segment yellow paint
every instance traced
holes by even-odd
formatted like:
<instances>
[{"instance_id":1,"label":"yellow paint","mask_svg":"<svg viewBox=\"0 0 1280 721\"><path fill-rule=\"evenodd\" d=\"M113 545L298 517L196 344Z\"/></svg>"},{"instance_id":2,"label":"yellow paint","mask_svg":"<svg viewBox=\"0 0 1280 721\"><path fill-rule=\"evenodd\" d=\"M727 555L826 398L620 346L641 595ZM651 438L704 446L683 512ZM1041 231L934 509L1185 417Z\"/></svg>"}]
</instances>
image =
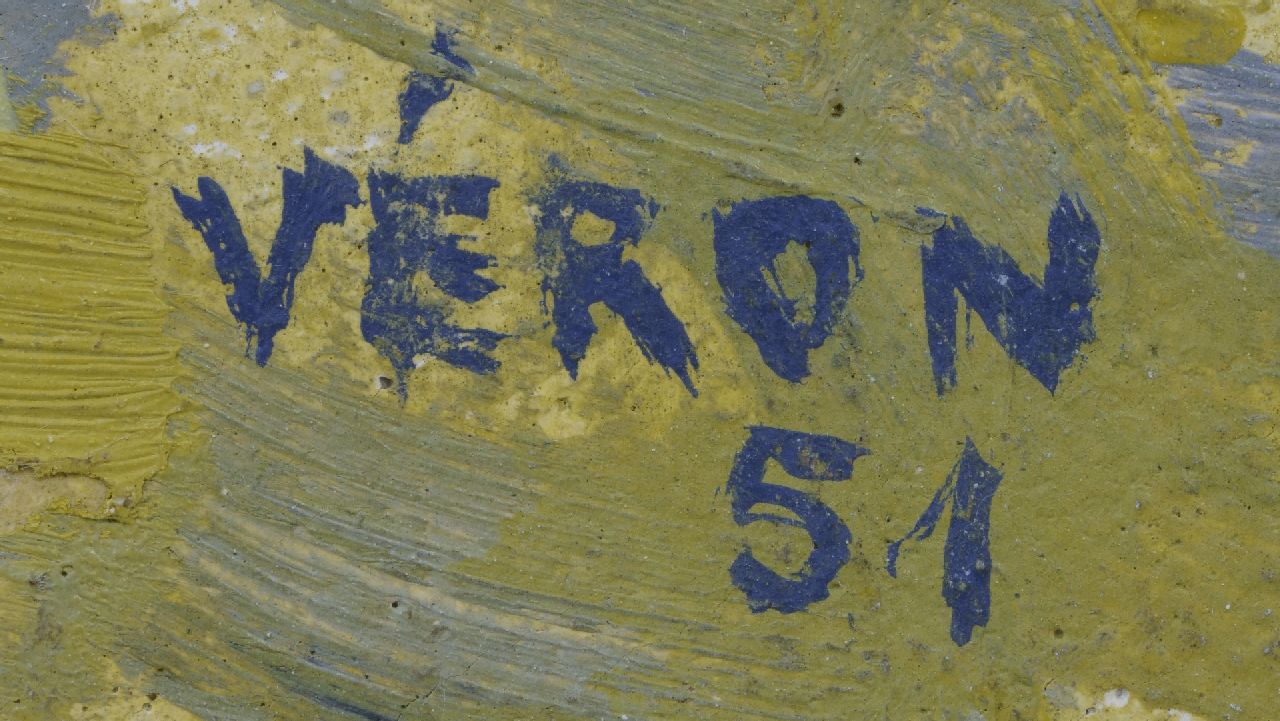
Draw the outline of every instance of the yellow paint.
<instances>
[{"instance_id":1,"label":"yellow paint","mask_svg":"<svg viewBox=\"0 0 1280 721\"><path fill-rule=\"evenodd\" d=\"M1155 62L1172 63L1213 64L1227 62L1242 46L1246 28L1245 15L1236 7L1183 5L1173 7L1152 7L1139 9L1136 16L1137 36L1138 43L1148 58Z\"/></svg>"},{"instance_id":2,"label":"yellow paint","mask_svg":"<svg viewBox=\"0 0 1280 721\"><path fill-rule=\"evenodd\" d=\"M171 683L179 707L227 699L268 718L305 718L291 684L343 683L369 705L395 695L407 718L677 718L742 719L750 713L838 718L911 717L1079 719L1217 718L1238 704L1241 719L1269 719L1279 697L1266 645L1279 631L1267 605L1275 595L1277 446L1280 279L1276 263L1224 234L1178 121L1153 82L1148 62L1214 62L1240 44L1241 8L1114 2L1103 7L1126 51L1120 55L1057 3L814 3L811 7L715 2L717 24L685 18L691 40L615 38L595 8L569 3L534 6L545 22L524 22L519 2L473 14L460 3L393 2L332 28L291 22L275 5L229 0L219 3L103 2L121 21L111 42L67 48L76 101L52 100L54 137L11 139L7 156L35 157L0 182L43 172L56 192L0 196L10 216L75 201L40 221L61 228L91 217L129 253L105 259L71 240L70 253L25 253L0 269L48 315L72 324L40 367L16 363L0 379L13 397L47 397L48 421L13 423L9 487L31 508L52 502L19 483L100 479L119 500L150 478L138 517L105 528L42 515L22 544L30 559L0 592L6 647L39 664L23 681L42 704L19 718L70 717L79 702L114 721L138 711L104 702L119 673L139 688ZM479 173L499 178L488 221L451 226L497 258L493 298L458 310L457 321L513 334L491 379L423 358L404 406L376 380L392 372L358 330L372 217L367 205L322 230L268 369L249 362L202 241L177 213L169 190L211 175L227 189L261 264L280 213L280 167L299 168L304 144L363 178L370 167L412 174ZM931 229L917 205L958 213L1038 276L1048 210L1060 190L1079 194L1104 227L1094 342L1052 396L1007 359L975 317L973 347L959 350L959 388L938 400L928 369L919 282L919 248ZM534 203L548 152L590 178L645 190L665 207L632 255L687 324L701 361L697 400L643 358L620 323L605 311L575 383L552 351L532 249ZM865 276L837 333L811 357L815 376L800 385L776 379L724 312L710 251L710 210L734 199L797 192L838 199L861 229ZM834 434L872 447L851 481L819 489L854 532L853 560L810 613L751 615L726 570L744 540L775 567L793 567L806 550L804 534L733 525L721 488L749 423ZM911 550L896 581L882 572L884 542L908 530L969 436L1006 475L993 515L993 621L963 649L952 646L939 588L940 538ZM396 95L407 67L373 52L417 62L437 20L456 27L479 76L427 116L412 145L396 147ZM464 486L440 438L465 439L514 461L477 467L512 484L510 507L466 506L474 528L429 505L386 501L383 473L422 485L424 498ZM616 39L655 89L594 84L573 61L579 44ZM515 684L531 677L555 703L486 707L451 683ZM82 403L61 360L73 356L113 376L111 402ZM419 542L440 537L482 548L429 574L411 563ZM124 295L137 312L120 328L82 301L93 288ZM703 67L677 64L679 42L721 42ZM147 349L141 371L113 366L120 336ZM400 440L395 431L424 437L416 452L370 472ZM84 291L52 293L83 261L96 272ZM36 344L0 321L0 358ZM313 517L270 506L264 488L285 488ZM704 95L684 97L664 84L705 70ZM149 660L118 669L97 660L101 647ZM337 3L282 2L324 20L342 11ZM367 531L389 545L357 554L341 544ZM463 643L492 626L509 630L506 646ZM181 362L188 412L178 414L169 386ZM72 613L83 640L50 632L59 613ZM65 681L52 662L87 658L89 670ZM291 436L306 437L320 462L289 456ZM537 642L555 651L484 670ZM40 434L62 419L87 419L75 433ZM92 174L105 199L69 194ZM809 281L803 263L783 266L788 286ZM74 510L88 489L68 488L61 510ZM59 575L64 556L76 556L74 576ZM343 504L306 506L321 491ZM306 659L330 651L330 672ZM335 447L356 469L326 460Z\"/></svg>"},{"instance_id":3,"label":"yellow paint","mask_svg":"<svg viewBox=\"0 0 1280 721\"><path fill-rule=\"evenodd\" d=\"M157 293L150 246L139 218L142 189L108 157L109 149L67 137L0 134L0 295L0 477L8 503L0 504L0 534L19 526L31 512L47 506L96 518L123 516L140 497L143 483L165 465L165 420L179 405L168 386L177 372L174 344L161 335L166 309Z\"/></svg>"},{"instance_id":4,"label":"yellow paint","mask_svg":"<svg viewBox=\"0 0 1280 721\"><path fill-rule=\"evenodd\" d=\"M1257 53L1272 63L1280 61L1280 6L1270 0L1100 0L1099 5L1107 11L1119 31L1134 41L1140 53L1151 62L1206 64L1225 63L1241 49Z\"/></svg>"},{"instance_id":5,"label":"yellow paint","mask_svg":"<svg viewBox=\"0 0 1280 721\"><path fill-rule=\"evenodd\" d=\"M113 687L112 700L105 704L94 706L83 704L71 704L66 717L69 721L200 721L200 717L188 712L165 699L154 694L146 694L134 689L122 688L118 685Z\"/></svg>"},{"instance_id":6,"label":"yellow paint","mask_svg":"<svg viewBox=\"0 0 1280 721\"><path fill-rule=\"evenodd\" d=\"M1209 2L1205 0L1100 0L1099 5L1106 10L1117 30L1134 43L1137 50L1147 60L1158 63L1213 64L1228 62L1244 44L1248 29L1256 24L1253 12L1246 13L1243 1Z\"/></svg>"}]
</instances>

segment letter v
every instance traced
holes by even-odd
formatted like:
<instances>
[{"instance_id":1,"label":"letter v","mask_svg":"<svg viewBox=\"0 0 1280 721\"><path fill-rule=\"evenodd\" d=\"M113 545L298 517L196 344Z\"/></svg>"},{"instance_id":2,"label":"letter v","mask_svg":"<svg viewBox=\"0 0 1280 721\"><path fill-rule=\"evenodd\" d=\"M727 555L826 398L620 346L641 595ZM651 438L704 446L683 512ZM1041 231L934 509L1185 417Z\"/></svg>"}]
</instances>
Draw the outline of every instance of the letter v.
<instances>
[{"instance_id":1,"label":"letter v","mask_svg":"<svg viewBox=\"0 0 1280 721\"><path fill-rule=\"evenodd\" d=\"M228 286L227 303L234 318L246 326L246 356L256 340L255 362L264 366L272 353L274 335L288 325L296 278L308 261L320 226L345 222L346 206L360 206L358 182L349 171L320 159L308 148L304 148L304 171L300 173L288 168L283 169L283 207L281 220L268 257L269 271L265 280L250 250L239 221L223 188L211 178L202 176L197 181L200 198L184 195L176 187L172 188L174 198L183 215L202 236L213 257L216 270L222 282Z\"/></svg>"}]
</instances>

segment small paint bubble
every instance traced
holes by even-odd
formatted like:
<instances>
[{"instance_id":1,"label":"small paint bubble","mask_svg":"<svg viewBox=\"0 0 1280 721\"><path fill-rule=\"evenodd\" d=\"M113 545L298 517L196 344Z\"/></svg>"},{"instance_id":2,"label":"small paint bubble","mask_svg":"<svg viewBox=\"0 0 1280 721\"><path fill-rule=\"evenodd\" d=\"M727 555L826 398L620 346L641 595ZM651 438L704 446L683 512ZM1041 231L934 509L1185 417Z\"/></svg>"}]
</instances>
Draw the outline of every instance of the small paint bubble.
<instances>
[{"instance_id":1,"label":"small paint bubble","mask_svg":"<svg viewBox=\"0 0 1280 721\"><path fill-rule=\"evenodd\" d=\"M1103 699L1103 705L1108 708L1123 708L1128 705L1130 698L1130 693L1125 689L1113 689L1106 692Z\"/></svg>"}]
</instances>

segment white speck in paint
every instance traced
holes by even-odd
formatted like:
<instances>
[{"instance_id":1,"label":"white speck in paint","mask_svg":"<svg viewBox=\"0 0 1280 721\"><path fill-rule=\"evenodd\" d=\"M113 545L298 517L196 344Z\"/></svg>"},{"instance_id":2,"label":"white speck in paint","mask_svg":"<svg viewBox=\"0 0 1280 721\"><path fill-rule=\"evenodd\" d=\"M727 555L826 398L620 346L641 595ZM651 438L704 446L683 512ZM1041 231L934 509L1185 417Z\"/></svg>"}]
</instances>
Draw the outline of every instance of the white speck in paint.
<instances>
[{"instance_id":1,"label":"white speck in paint","mask_svg":"<svg viewBox=\"0 0 1280 721\"><path fill-rule=\"evenodd\" d=\"M1005 274L1001 274L997 276L997 281L1000 285L1004 286L1008 286L1009 277Z\"/></svg>"},{"instance_id":2,"label":"white speck in paint","mask_svg":"<svg viewBox=\"0 0 1280 721\"><path fill-rule=\"evenodd\" d=\"M238 27L233 24L231 25L227 25L223 27L222 31L225 37L229 40L234 40L238 34Z\"/></svg>"},{"instance_id":3,"label":"white speck in paint","mask_svg":"<svg viewBox=\"0 0 1280 721\"><path fill-rule=\"evenodd\" d=\"M322 153L326 156L330 158L337 158L341 153L340 149L335 146L327 146L322 149Z\"/></svg>"},{"instance_id":4,"label":"white speck in paint","mask_svg":"<svg viewBox=\"0 0 1280 721\"><path fill-rule=\"evenodd\" d=\"M261 93L264 89L264 84L260 81L253 81L246 88L248 94L252 96Z\"/></svg>"},{"instance_id":5,"label":"white speck in paint","mask_svg":"<svg viewBox=\"0 0 1280 721\"><path fill-rule=\"evenodd\" d=\"M364 140L363 149L367 151L380 146L384 143L381 138L376 134L372 133L365 136Z\"/></svg>"},{"instance_id":6,"label":"white speck in paint","mask_svg":"<svg viewBox=\"0 0 1280 721\"><path fill-rule=\"evenodd\" d=\"M282 69L278 69L273 72L271 76L274 81L279 82L285 80L289 77L288 73Z\"/></svg>"},{"instance_id":7,"label":"white speck in paint","mask_svg":"<svg viewBox=\"0 0 1280 721\"><path fill-rule=\"evenodd\" d=\"M1149 368L1146 371L1146 375L1148 379L1154 379L1156 376L1156 370Z\"/></svg>"},{"instance_id":8,"label":"white speck in paint","mask_svg":"<svg viewBox=\"0 0 1280 721\"><path fill-rule=\"evenodd\" d=\"M210 143L198 143L191 146L191 150L198 156L217 157L230 157L238 159L242 157L239 151L229 146L224 141L214 141Z\"/></svg>"},{"instance_id":9,"label":"white speck in paint","mask_svg":"<svg viewBox=\"0 0 1280 721\"><path fill-rule=\"evenodd\" d=\"M1224 608L1226 609L1224 610L1229 610L1231 609L1231 605L1230 603L1226 603Z\"/></svg>"},{"instance_id":10,"label":"white speck in paint","mask_svg":"<svg viewBox=\"0 0 1280 721\"><path fill-rule=\"evenodd\" d=\"M1112 689L1105 693L1103 699L1103 705L1108 708L1124 708L1129 703L1130 697L1130 693L1125 689Z\"/></svg>"},{"instance_id":11,"label":"white speck in paint","mask_svg":"<svg viewBox=\"0 0 1280 721\"><path fill-rule=\"evenodd\" d=\"M346 70L343 68L336 68L330 73L329 78L330 82L339 83L346 79Z\"/></svg>"},{"instance_id":12,"label":"white speck in paint","mask_svg":"<svg viewBox=\"0 0 1280 721\"><path fill-rule=\"evenodd\" d=\"M1242 281L1246 280L1246 272L1244 271L1241 271L1237 272L1236 276L1238 280Z\"/></svg>"},{"instance_id":13,"label":"white speck in paint","mask_svg":"<svg viewBox=\"0 0 1280 721\"><path fill-rule=\"evenodd\" d=\"M184 12L188 9L194 8L198 6L200 0L171 0L171 5L180 13Z\"/></svg>"},{"instance_id":14,"label":"white speck in paint","mask_svg":"<svg viewBox=\"0 0 1280 721\"><path fill-rule=\"evenodd\" d=\"M1168 717L1174 721L1195 721L1189 713L1175 709L1170 709L1168 712Z\"/></svg>"},{"instance_id":15,"label":"white speck in paint","mask_svg":"<svg viewBox=\"0 0 1280 721\"><path fill-rule=\"evenodd\" d=\"M194 135L197 131L199 127L195 124L189 124L182 127L182 134L189 136Z\"/></svg>"}]
</instances>

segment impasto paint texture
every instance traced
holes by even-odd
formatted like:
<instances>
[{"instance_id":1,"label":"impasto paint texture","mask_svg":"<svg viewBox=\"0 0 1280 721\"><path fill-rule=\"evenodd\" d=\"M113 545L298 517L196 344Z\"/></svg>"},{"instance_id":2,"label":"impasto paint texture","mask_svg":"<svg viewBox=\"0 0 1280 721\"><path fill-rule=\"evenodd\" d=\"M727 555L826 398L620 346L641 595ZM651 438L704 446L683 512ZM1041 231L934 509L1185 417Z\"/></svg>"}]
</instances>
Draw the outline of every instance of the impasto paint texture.
<instances>
[{"instance_id":1,"label":"impasto paint texture","mask_svg":"<svg viewBox=\"0 0 1280 721\"><path fill-rule=\"evenodd\" d=\"M1280 168L1279 5L1253 0L766 1L434 0L0 0L0 642L0 719L111 721L567 719L1271 720L1280 717Z\"/></svg>"}]
</instances>

